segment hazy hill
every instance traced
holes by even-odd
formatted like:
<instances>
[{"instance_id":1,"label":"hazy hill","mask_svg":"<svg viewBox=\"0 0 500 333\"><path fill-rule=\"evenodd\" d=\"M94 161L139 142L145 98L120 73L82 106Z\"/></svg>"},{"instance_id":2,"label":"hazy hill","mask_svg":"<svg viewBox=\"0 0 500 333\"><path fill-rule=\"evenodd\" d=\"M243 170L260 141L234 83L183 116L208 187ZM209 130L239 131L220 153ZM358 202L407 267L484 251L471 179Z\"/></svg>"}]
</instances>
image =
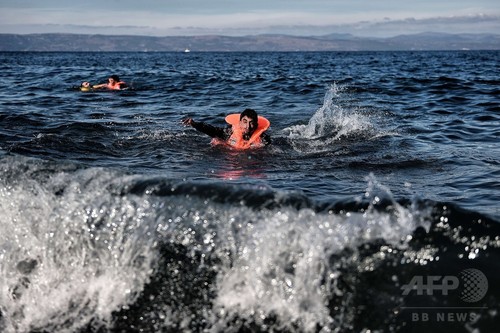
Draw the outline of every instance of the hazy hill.
<instances>
[{"instance_id":1,"label":"hazy hill","mask_svg":"<svg viewBox=\"0 0 500 333\"><path fill-rule=\"evenodd\" d=\"M304 37L285 35L262 35L235 37L213 35L197 36L170 36L164 37L63 34L0 34L0 51L101 51L158 52L171 51L178 52L183 51L187 48L193 51L319 51L367 51L390 50L485 50L500 50L500 35L423 33L412 35L404 35L388 38L366 38L345 34L336 34Z\"/></svg>"}]
</instances>

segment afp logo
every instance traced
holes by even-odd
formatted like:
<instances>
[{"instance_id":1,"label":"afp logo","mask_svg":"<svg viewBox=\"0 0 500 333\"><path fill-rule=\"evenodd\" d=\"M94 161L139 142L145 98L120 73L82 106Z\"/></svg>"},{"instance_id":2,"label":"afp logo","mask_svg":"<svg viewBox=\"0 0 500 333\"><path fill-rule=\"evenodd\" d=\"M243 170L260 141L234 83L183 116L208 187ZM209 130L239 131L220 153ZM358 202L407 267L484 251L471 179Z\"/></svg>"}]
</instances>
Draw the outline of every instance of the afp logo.
<instances>
[{"instance_id":1,"label":"afp logo","mask_svg":"<svg viewBox=\"0 0 500 333\"><path fill-rule=\"evenodd\" d=\"M401 287L404 296L409 295L413 290L418 295L434 295L434 293L439 293L442 295L448 295L450 291L459 290L461 299L466 302L478 302L486 295L488 288L488 281L485 275L479 270L470 268L462 271L456 276L446 275L448 276L414 276L409 283Z\"/></svg>"}]
</instances>

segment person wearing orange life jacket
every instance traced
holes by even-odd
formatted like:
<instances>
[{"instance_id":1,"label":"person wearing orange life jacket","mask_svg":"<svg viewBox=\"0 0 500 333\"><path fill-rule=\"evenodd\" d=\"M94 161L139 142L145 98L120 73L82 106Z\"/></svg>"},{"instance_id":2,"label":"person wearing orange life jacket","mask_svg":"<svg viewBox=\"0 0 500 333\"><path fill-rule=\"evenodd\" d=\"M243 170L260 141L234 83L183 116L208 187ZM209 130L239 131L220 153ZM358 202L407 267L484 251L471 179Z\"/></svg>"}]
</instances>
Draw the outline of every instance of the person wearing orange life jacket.
<instances>
[{"instance_id":1,"label":"person wearing orange life jacket","mask_svg":"<svg viewBox=\"0 0 500 333\"><path fill-rule=\"evenodd\" d=\"M105 83L96 85L92 85L88 82L83 82L81 85L80 89L84 91L86 91L94 89L100 89L105 88L111 90L120 90L126 88L127 86L125 82L121 81L117 75L113 75L108 78L108 83Z\"/></svg>"},{"instance_id":2,"label":"person wearing orange life jacket","mask_svg":"<svg viewBox=\"0 0 500 333\"><path fill-rule=\"evenodd\" d=\"M197 130L206 134L213 138L212 143L218 143L223 142L234 148L238 149L259 148L271 143L270 136L265 132L270 126L270 121L261 116L258 116L256 111L252 109L246 109L240 114L230 114L225 119L229 126L225 128L213 126L202 122L196 122L191 118L187 118L183 120L183 125L191 126Z\"/></svg>"}]
</instances>

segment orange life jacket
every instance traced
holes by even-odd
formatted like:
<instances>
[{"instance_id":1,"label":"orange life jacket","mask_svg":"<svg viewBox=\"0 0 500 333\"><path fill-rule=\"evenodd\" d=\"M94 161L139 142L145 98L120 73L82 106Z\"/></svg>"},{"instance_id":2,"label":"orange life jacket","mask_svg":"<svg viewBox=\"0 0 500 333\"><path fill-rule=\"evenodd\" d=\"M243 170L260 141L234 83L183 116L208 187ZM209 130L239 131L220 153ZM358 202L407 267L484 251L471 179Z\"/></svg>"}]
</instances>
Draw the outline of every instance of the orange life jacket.
<instances>
[{"instance_id":1,"label":"orange life jacket","mask_svg":"<svg viewBox=\"0 0 500 333\"><path fill-rule=\"evenodd\" d=\"M116 82L113 84L107 83L107 88L113 90L118 90L122 89L121 86L122 85L126 85L126 83L122 81L118 81L120 82Z\"/></svg>"},{"instance_id":2,"label":"orange life jacket","mask_svg":"<svg viewBox=\"0 0 500 333\"><path fill-rule=\"evenodd\" d=\"M244 149L261 147L264 145L261 139L261 135L270 127L270 122L265 118L261 116L258 116L258 121L257 128L249 139L244 141L242 132L239 125L240 119L240 114L229 114L225 119L228 124L232 125L232 134L227 143L231 146L238 149Z\"/></svg>"}]
</instances>

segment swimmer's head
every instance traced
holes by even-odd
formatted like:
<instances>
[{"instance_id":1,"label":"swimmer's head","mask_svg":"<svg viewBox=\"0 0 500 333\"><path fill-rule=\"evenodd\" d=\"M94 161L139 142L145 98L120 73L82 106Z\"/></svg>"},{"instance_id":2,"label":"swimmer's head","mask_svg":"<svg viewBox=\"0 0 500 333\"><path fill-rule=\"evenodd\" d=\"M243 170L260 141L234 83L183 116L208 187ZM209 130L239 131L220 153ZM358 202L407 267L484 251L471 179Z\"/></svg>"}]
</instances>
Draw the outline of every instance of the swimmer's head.
<instances>
[{"instance_id":1,"label":"swimmer's head","mask_svg":"<svg viewBox=\"0 0 500 333\"><path fill-rule=\"evenodd\" d=\"M240 120L239 125L244 135L251 135L255 130L258 126L258 116L256 111L252 109L245 109L240 115Z\"/></svg>"}]
</instances>

